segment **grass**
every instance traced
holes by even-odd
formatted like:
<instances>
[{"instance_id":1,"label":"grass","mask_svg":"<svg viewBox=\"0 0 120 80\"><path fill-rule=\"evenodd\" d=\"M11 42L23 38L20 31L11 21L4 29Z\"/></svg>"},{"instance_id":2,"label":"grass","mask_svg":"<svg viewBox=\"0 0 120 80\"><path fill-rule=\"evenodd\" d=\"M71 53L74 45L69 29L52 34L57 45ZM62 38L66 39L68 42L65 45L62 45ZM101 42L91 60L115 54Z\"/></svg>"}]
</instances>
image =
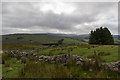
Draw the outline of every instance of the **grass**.
<instances>
[{"instance_id":1,"label":"grass","mask_svg":"<svg viewBox=\"0 0 120 80\"><path fill-rule=\"evenodd\" d=\"M37 62L34 60L28 60L26 64L21 63L19 62L17 63L15 62L16 58L13 58L8 61L9 63L10 61L10 67L5 67L3 64L3 78L119 78L120 76L117 72L113 72L109 70L105 70L102 68L96 68L95 64L88 63L84 63L84 65L82 66L78 66L74 64L74 61L69 62L66 66L63 66L63 65L59 63L55 64L53 64L42 62Z\"/></svg>"},{"instance_id":2,"label":"grass","mask_svg":"<svg viewBox=\"0 0 120 80\"><path fill-rule=\"evenodd\" d=\"M87 44L87 42L83 42L81 41L69 39L65 39L63 42L63 43L68 44L75 44L73 43L78 44Z\"/></svg>"},{"instance_id":3,"label":"grass","mask_svg":"<svg viewBox=\"0 0 120 80\"><path fill-rule=\"evenodd\" d=\"M24 64L20 62L22 61L21 60L17 60L17 58L12 58L8 55L6 53L2 53L2 77L5 78L12 78L10 77L14 78L18 77L18 73L21 68L22 68Z\"/></svg>"},{"instance_id":4,"label":"grass","mask_svg":"<svg viewBox=\"0 0 120 80\"><path fill-rule=\"evenodd\" d=\"M58 37L53 35L41 34L13 34L9 35L4 35L2 36L2 40L4 44L35 44L33 45L38 44L49 43L53 42L54 43L61 39L61 37ZM18 39L19 38L21 39Z\"/></svg>"},{"instance_id":5,"label":"grass","mask_svg":"<svg viewBox=\"0 0 120 80\"><path fill-rule=\"evenodd\" d=\"M36 48L40 48L44 46L42 45L38 45L26 44L3 44L2 47L3 50L7 50L16 49L29 50L34 50Z\"/></svg>"},{"instance_id":6,"label":"grass","mask_svg":"<svg viewBox=\"0 0 120 80\"><path fill-rule=\"evenodd\" d=\"M6 63L2 65L2 74L3 78L17 78L18 76L19 71L23 66L25 64L21 64L21 62L20 61L16 62L16 58L13 58L7 61L6 62ZM8 65L10 66L5 66Z\"/></svg>"},{"instance_id":7,"label":"grass","mask_svg":"<svg viewBox=\"0 0 120 80\"><path fill-rule=\"evenodd\" d=\"M94 49L97 53L97 55L99 55L103 62L113 62L118 61L118 46L116 45L71 45L73 46L68 46L62 47L52 48L41 50L40 49L37 53L41 55L51 55L64 54L68 54L68 50L70 50L70 54L77 55L81 56L87 58L85 57L91 58L95 58L93 57L94 53ZM100 55L101 54L103 55Z\"/></svg>"},{"instance_id":8,"label":"grass","mask_svg":"<svg viewBox=\"0 0 120 80\"><path fill-rule=\"evenodd\" d=\"M71 53L71 54L75 54L80 55L84 57L88 57L92 55L95 55L93 54L95 49L96 53L97 51L97 54L101 52L108 53L110 54L108 55L100 56L101 59L106 62L113 62L118 61L118 46L110 45L96 45L98 46L94 46L94 48L91 46L89 47L91 48L80 48L80 47L76 49L74 49Z\"/></svg>"},{"instance_id":9,"label":"grass","mask_svg":"<svg viewBox=\"0 0 120 80\"><path fill-rule=\"evenodd\" d=\"M73 61L65 66L59 63L55 64L53 64L42 62L38 62L34 59L31 56L28 61L28 59L20 59L16 57L17 58L12 58L4 53L2 55L2 60L4 64L2 64L3 70L2 68L3 78L116 78L120 77L120 76L118 73L110 71L111 70L104 70L103 68L99 69L95 69L95 64L90 63L84 63L84 65L82 66L76 66L74 62L75 61ZM101 62L113 62L118 61L118 48L120 48L116 45L79 45L75 44L77 45L70 45L59 47L53 47L45 49L39 50L37 53L40 55L50 55L50 56L54 55L63 54L67 54L69 53L74 55L78 55L83 57L87 57L93 60L95 60L94 54L94 50L96 51L97 55L99 58ZM4 47L5 50L11 49L15 49L32 50L34 48L39 48L44 46L38 45L26 45L20 44L22 45L12 44L5 44Z\"/></svg>"},{"instance_id":10,"label":"grass","mask_svg":"<svg viewBox=\"0 0 120 80\"><path fill-rule=\"evenodd\" d=\"M80 43L85 44L85 42L79 41L82 39L78 40L74 39L73 41L72 36L70 37L66 36L68 35L64 36L60 35L48 34L10 34L8 35L2 35L2 43L5 44L31 44L35 45L40 44L38 45L44 44L53 43L57 43L59 40L64 39L65 40L64 43L79 43L82 44ZM1 38L0 40L1 42Z\"/></svg>"}]
</instances>

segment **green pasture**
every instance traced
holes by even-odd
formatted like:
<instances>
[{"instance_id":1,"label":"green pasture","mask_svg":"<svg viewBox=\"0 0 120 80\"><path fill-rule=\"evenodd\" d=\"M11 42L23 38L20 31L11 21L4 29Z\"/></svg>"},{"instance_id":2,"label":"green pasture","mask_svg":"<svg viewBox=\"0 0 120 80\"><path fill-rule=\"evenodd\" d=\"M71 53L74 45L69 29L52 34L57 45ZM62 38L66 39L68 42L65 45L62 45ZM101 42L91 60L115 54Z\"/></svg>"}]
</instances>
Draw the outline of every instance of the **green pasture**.
<instances>
[{"instance_id":1,"label":"green pasture","mask_svg":"<svg viewBox=\"0 0 120 80\"><path fill-rule=\"evenodd\" d=\"M43 55L52 55L65 54L69 54L78 55L82 57L93 58L94 58L94 51L96 51L97 55L100 57L103 62L113 62L118 61L118 46L116 45L72 45L74 46L69 46L59 47L51 48L40 50L37 52L38 54Z\"/></svg>"},{"instance_id":2,"label":"green pasture","mask_svg":"<svg viewBox=\"0 0 120 80\"><path fill-rule=\"evenodd\" d=\"M84 42L76 40L69 39L65 39L63 42L63 44L89 44L86 42Z\"/></svg>"}]
</instances>

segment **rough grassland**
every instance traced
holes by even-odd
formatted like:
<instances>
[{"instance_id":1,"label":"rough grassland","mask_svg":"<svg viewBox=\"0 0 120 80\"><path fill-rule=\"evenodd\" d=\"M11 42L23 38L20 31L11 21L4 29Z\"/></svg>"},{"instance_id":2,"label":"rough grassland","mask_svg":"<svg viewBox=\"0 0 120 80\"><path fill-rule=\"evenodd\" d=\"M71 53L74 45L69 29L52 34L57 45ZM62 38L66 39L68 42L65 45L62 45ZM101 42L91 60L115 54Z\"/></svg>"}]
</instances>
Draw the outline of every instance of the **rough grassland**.
<instances>
[{"instance_id":1,"label":"rough grassland","mask_svg":"<svg viewBox=\"0 0 120 80\"><path fill-rule=\"evenodd\" d=\"M73 61L65 66L62 66L64 65L58 63L56 64L51 64L43 62L37 62L33 60L32 61L30 60L27 61L26 64L24 64L19 60L15 59L17 58L12 58L8 60L7 60L5 64L3 64L3 69L2 74L3 72L3 78L119 78L120 76L117 72L113 72L109 70L105 70L101 68L102 69L97 69L94 67L89 67L92 65L87 64L87 66L76 66Z\"/></svg>"},{"instance_id":2,"label":"rough grassland","mask_svg":"<svg viewBox=\"0 0 120 80\"><path fill-rule=\"evenodd\" d=\"M64 54L68 54L70 50L70 54L78 55L83 57L94 58L93 55L94 57L94 51L96 51L96 52L100 58L101 58L103 62L113 62L118 61L118 46L116 45L73 45L75 46L70 46L62 47L52 48L41 50L40 49L37 53L41 55L51 55Z\"/></svg>"},{"instance_id":3,"label":"rough grassland","mask_svg":"<svg viewBox=\"0 0 120 80\"><path fill-rule=\"evenodd\" d=\"M50 34L52 35L46 34L12 34L10 35L3 35L2 38L2 43L5 44L32 44L36 45L40 44L38 45L42 44L55 43L57 43L59 40L64 39L65 40L64 43L71 43L69 42L74 43L81 43L79 44L83 43L82 44L86 43L79 40L73 40L72 37L62 36L54 35ZM0 40L1 42L1 38Z\"/></svg>"},{"instance_id":4,"label":"rough grassland","mask_svg":"<svg viewBox=\"0 0 120 80\"><path fill-rule=\"evenodd\" d=\"M90 66L86 66L86 69L83 68L85 67L76 66L72 63L71 63L66 66L64 66L58 63L59 64L53 64L37 62L33 60L30 61L29 59L26 63L27 64L22 63L21 60L19 60L15 58L11 58L3 55L3 59L5 59L5 63L3 64L2 65L3 68L2 69L3 77L6 78L77 78L75 77L84 78L116 78L120 77L120 75L118 75L118 73L105 70L102 69L98 70L94 70L94 66L92 69L87 68ZM46 46L36 45L13 45L5 44L7 45L3 45L3 49L11 49L9 50L16 49L31 50L39 54L40 55L51 55L66 54L71 53L69 54L78 55L83 57L87 57L94 60L94 50L95 50L97 54L100 58L102 62L113 62L118 61L118 48L120 48L116 45L76 45L70 45L58 47L52 47L45 49L40 49L37 51L34 50L37 48L41 48Z\"/></svg>"}]
</instances>

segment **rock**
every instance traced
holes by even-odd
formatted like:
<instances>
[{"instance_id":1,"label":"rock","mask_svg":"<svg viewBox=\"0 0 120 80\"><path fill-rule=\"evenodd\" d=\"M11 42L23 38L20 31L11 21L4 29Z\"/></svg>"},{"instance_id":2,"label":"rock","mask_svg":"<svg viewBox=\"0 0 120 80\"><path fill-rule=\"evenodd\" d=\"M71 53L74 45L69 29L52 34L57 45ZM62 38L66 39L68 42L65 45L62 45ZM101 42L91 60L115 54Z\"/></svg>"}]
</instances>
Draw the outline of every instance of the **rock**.
<instances>
[{"instance_id":1,"label":"rock","mask_svg":"<svg viewBox=\"0 0 120 80\"><path fill-rule=\"evenodd\" d=\"M12 58L13 57L15 56L14 51L10 51L9 54Z\"/></svg>"},{"instance_id":2,"label":"rock","mask_svg":"<svg viewBox=\"0 0 120 80\"><path fill-rule=\"evenodd\" d=\"M76 60L77 59L77 55L72 55L73 60Z\"/></svg>"},{"instance_id":3,"label":"rock","mask_svg":"<svg viewBox=\"0 0 120 80\"><path fill-rule=\"evenodd\" d=\"M79 57L78 56L77 61L79 61L83 62L83 59Z\"/></svg>"},{"instance_id":4,"label":"rock","mask_svg":"<svg viewBox=\"0 0 120 80\"><path fill-rule=\"evenodd\" d=\"M36 56L38 54L34 53L33 52L33 56Z\"/></svg>"},{"instance_id":5,"label":"rock","mask_svg":"<svg viewBox=\"0 0 120 80\"><path fill-rule=\"evenodd\" d=\"M89 69L89 71L94 71L91 69Z\"/></svg>"},{"instance_id":6,"label":"rock","mask_svg":"<svg viewBox=\"0 0 120 80\"><path fill-rule=\"evenodd\" d=\"M53 58L52 56L51 61L54 61L54 57Z\"/></svg>"},{"instance_id":7,"label":"rock","mask_svg":"<svg viewBox=\"0 0 120 80\"><path fill-rule=\"evenodd\" d=\"M90 58L89 61L92 61Z\"/></svg>"},{"instance_id":8,"label":"rock","mask_svg":"<svg viewBox=\"0 0 120 80\"><path fill-rule=\"evenodd\" d=\"M44 56L45 61L47 58L48 60L48 56Z\"/></svg>"},{"instance_id":9,"label":"rock","mask_svg":"<svg viewBox=\"0 0 120 80\"><path fill-rule=\"evenodd\" d=\"M109 70L120 72L119 66L120 64L119 62L114 62L112 63L102 63L102 65L103 65L105 69L111 69Z\"/></svg>"},{"instance_id":10,"label":"rock","mask_svg":"<svg viewBox=\"0 0 120 80\"><path fill-rule=\"evenodd\" d=\"M112 71L118 71L119 72L118 68L116 67L112 69L114 70Z\"/></svg>"},{"instance_id":11,"label":"rock","mask_svg":"<svg viewBox=\"0 0 120 80\"><path fill-rule=\"evenodd\" d=\"M48 62L50 60L46 59L45 62Z\"/></svg>"},{"instance_id":12,"label":"rock","mask_svg":"<svg viewBox=\"0 0 120 80\"><path fill-rule=\"evenodd\" d=\"M82 62L81 61L77 61L76 64L77 65L82 65Z\"/></svg>"},{"instance_id":13,"label":"rock","mask_svg":"<svg viewBox=\"0 0 120 80\"><path fill-rule=\"evenodd\" d=\"M39 59L39 61L43 61L43 59Z\"/></svg>"},{"instance_id":14,"label":"rock","mask_svg":"<svg viewBox=\"0 0 120 80\"><path fill-rule=\"evenodd\" d=\"M38 56L34 56L37 58L38 58Z\"/></svg>"},{"instance_id":15,"label":"rock","mask_svg":"<svg viewBox=\"0 0 120 80\"><path fill-rule=\"evenodd\" d=\"M40 58L38 59L43 59L45 57L42 55L38 57Z\"/></svg>"}]
</instances>

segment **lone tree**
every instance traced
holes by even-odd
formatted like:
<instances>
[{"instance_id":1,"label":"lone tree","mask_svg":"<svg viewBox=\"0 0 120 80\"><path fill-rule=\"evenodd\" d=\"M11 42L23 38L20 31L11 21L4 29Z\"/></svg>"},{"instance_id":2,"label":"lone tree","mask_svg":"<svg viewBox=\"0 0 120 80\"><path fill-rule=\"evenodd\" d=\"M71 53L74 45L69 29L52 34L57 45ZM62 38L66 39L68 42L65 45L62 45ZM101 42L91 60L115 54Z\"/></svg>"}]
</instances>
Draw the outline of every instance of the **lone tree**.
<instances>
[{"instance_id":1,"label":"lone tree","mask_svg":"<svg viewBox=\"0 0 120 80\"><path fill-rule=\"evenodd\" d=\"M109 30L107 29L109 28L104 27L106 28L99 27L101 28L97 28L95 31L91 31L89 39L89 44L106 44L104 45L109 44L114 44L114 40Z\"/></svg>"},{"instance_id":2,"label":"lone tree","mask_svg":"<svg viewBox=\"0 0 120 80\"><path fill-rule=\"evenodd\" d=\"M59 46L60 45L63 43L64 39L60 39L58 42Z\"/></svg>"}]
</instances>

